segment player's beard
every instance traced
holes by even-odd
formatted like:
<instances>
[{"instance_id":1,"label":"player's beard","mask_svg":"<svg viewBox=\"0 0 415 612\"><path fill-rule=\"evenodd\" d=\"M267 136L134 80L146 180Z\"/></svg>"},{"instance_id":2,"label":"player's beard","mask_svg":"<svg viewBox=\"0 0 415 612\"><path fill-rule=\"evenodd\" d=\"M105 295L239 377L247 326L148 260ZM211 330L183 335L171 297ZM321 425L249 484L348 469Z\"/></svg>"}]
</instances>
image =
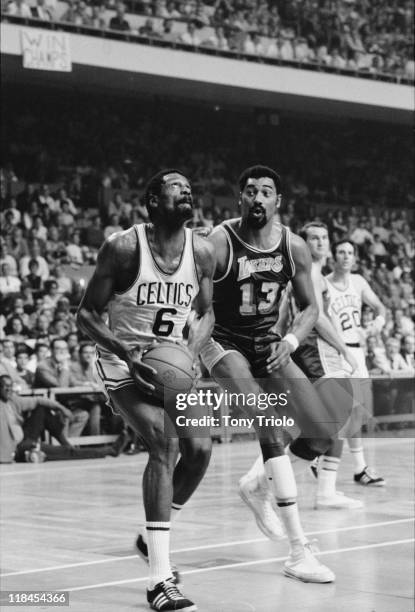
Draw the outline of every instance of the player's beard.
<instances>
[{"instance_id":1,"label":"player's beard","mask_svg":"<svg viewBox=\"0 0 415 612\"><path fill-rule=\"evenodd\" d=\"M173 210L163 210L162 220L163 224L171 229L177 229L183 225L188 220L192 219L193 215L193 208L192 199L187 198L180 201L176 202ZM189 204L186 206L182 206L179 204L185 204Z\"/></svg>"},{"instance_id":2,"label":"player's beard","mask_svg":"<svg viewBox=\"0 0 415 612\"><path fill-rule=\"evenodd\" d=\"M267 218L265 209L261 206L257 206L249 210L247 218L247 224L253 229L260 229L265 226L268 220ZM254 215L254 211L261 211L262 215L258 216Z\"/></svg>"}]
</instances>

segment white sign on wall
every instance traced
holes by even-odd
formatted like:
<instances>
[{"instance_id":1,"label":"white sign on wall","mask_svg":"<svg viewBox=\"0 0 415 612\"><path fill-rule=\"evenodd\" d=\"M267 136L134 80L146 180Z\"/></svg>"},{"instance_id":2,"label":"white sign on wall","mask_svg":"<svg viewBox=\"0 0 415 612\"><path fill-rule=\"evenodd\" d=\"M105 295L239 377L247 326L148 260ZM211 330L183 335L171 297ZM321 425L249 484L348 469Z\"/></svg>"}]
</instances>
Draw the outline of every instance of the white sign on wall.
<instances>
[{"instance_id":1,"label":"white sign on wall","mask_svg":"<svg viewBox=\"0 0 415 612\"><path fill-rule=\"evenodd\" d=\"M29 69L68 72L72 71L69 36L65 33L32 28L21 30L21 47L23 59L23 67Z\"/></svg>"}]
</instances>

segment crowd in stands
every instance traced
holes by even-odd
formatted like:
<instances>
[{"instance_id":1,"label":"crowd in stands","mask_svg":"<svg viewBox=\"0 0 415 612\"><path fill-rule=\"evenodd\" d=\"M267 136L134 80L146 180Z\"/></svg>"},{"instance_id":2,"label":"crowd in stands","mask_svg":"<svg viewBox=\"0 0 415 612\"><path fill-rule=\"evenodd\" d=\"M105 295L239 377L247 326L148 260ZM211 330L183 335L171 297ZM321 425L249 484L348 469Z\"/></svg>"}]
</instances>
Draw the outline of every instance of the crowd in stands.
<instances>
[{"instance_id":1,"label":"crowd in stands","mask_svg":"<svg viewBox=\"0 0 415 612\"><path fill-rule=\"evenodd\" d=\"M178 167L193 181L195 206L192 227L208 228L236 215L238 191L235 183L240 171L256 159L278 168L283 178L283 204L280 220L297 232L305 222L318 219L327 223L332 241L348 235L359 247L358 271L366 278L387 308L387 323L381 335L372 327L373 314L369 309L363 312L363 327L367 342L368 368L374 373L394 374L413 366L415 306L412 275L415 252L413 217L410 210L414 202L411 138L405 127L336 120L332 123L284 115L279 123L264 115L174 104L161 99L149 102L122 100L122 113L119 99L52 97L33 89L30 97L10 88L3 105L3 166L0 171L1 226L0 247L0 373L10 376L17 391L28 392L33 388L86 387L82 401L67 397L61 400L72 410L65 434L70 437L86 433L120 433L123 425L111 413L92 372L93 346L78 330L74 314L101 244L111 233L149 219L141 198L146 180L161 167Z\"/></svg>"},{"instance_id":2,"label":"crowd in stands","mask_svg":"<svg viewBox=\"0 0 415 612\"><path fill-rule=\"evenodd\" d=\"M99 2L80 0L69 0L66 11L57 11L57 0L10 0L3 11L11 16L34 17L44 21L59 21L76 25L117 31L189 46L215 49L288 62L294 62L370 74L387 74L414 80L413 46L414 42L413 3L409 0L303 0L217 0L213 2L198 0L132 0L126 3L111 0ZM139 24L135 23L133 12L146 17Z\"/></svg>"}]
</instances>

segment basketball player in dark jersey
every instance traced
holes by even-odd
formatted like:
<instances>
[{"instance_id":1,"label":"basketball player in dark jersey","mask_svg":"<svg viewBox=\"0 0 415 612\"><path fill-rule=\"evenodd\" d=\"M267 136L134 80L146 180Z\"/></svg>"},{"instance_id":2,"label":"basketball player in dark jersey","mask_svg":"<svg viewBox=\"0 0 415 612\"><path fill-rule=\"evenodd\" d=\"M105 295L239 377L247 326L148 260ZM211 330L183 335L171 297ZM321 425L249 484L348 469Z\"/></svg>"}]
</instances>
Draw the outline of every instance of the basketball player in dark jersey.
<instances>
[{"instance_id":1,"label":"basketball player in dark jersey","mask_svg":"<svg viewBox=\"0 0 415 612\"><path fill-rule=\"evenodd\" d=\"M248 395L290 388L292 401L297 406L296 419L301 428L307 419L311 422L313 413L323 423L330 423L331 419L301 371L291 362L290 355L312 329L318 313L310 275L311 262L308 250L302 239L291 234L288 228L276 223L274 217L281 200L281 186L278 174L266 166L255 166L244 171L240 178L240 218L223 223L213 231L209 238L215 249L217 262L214 283L214 308L216 321L211 339L202 350L201 357L204 364L215 380L231 393ZM278 505L290 545L290 556L285 565L284 574L308 582L333 582L334 574L317 560L302 530L298 513L296 484L290 458L284 451L282 432L278 427L261 429L256 418L262 413L257 406L244 406L244 410L254 418L266 474L259 485L265 492L269 485ZM298 438L291 446L291 457L306 464L329 447L329 437L335 433L322 426L314 428L314 436ZM282 338L276 330L279 302L284 289L290 280L292 284L300 311L289 333ZM257 514L257 522L262 525L267 519L260 510Z\"/></svg>"},{"instance_id":2,"label":"basketball player in dark jersey","mask_svg":"<svg viewBox=\"0 0 415 612\"><path fill-rule=\"evenodd\" d=\"M148 603L154 610L191 612L197 607L179 592L169 561L169 538L172 507L175 515L196 489L208 466L211 449L211 438L193 438L190 431L186 437L181 426L181 439L168 438L164 432L164 410L160 403L150 396L154 388L144 377L153 371L141 359L143 348L160 335L183 341L183 330L187 322L189 329L187 346L196 358L202 345L210 336L213 324L212 300L212 279L214 271L214 255L212 246L200 236L194 236L184 225L194 212L190 183L182 174L175 170L165 170L153 177L147 187L145 197L151 223L132 227L109 237L100 250L96 268L78 311L78 324L98 345L97 369L113 406L140 437L149 452L149 458L143 479L143 495L146 518L146 542L141 535L137 542L141 555L148 558L150 573L147 594ZM185 281L187 300L178 299L180 288ZM103 314L108 309L108 324L104 323ZM176 466L179 449L181 456ZM177 284L177 291L171 290Z\"/></svg>"}]
</instances>

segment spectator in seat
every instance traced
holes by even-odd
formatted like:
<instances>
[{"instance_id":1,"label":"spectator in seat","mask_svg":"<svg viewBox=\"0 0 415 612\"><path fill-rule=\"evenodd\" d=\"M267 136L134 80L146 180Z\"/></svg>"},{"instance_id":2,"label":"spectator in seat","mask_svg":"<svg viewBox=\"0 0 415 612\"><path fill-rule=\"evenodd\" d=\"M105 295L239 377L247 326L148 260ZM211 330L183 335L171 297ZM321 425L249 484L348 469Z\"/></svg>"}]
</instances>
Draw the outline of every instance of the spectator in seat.
<instances>
[{"instance_id":1,"label":"spectator in seat","mask_svg":"<svg viewBox=\"0 0 415 612\"><path fill-rule=\"evenodd\" d=\"M29 254L27 242L23 236L23 230L19 227L15 227L12 233L9 250L10 254L14 259L16 266L16 261ZM16 269L17 272L17 266Z\"/></svg>"},{"instance_id":2,"label":"spectator in seat","mask_svg":"<svg viewBox=\"0 0 415 612\"><path fill-rule=\"evenodd\" d=\"M20 274L23 278L29 274L29 270L28 266L30 259L37 259L39 266L39 273L43 281L46 281L49 277L49 267L44 257L40 253L40 244L38 240L34 238L29 244L29 256L23 257L20 261Z\"/></svg>"},{"instance_id":3,"label":"spectator in seat","mask_svg":"<svg viewBox=\"0 0 415 612\"><path fill-rule=\"evenodd\" d=\"M19 376L25 381L27 386L26 389L31 390L33 386L34 380L34 373L28 368L29 364L30 352L29 348L19 348L16 353L16 370Z\"/></svg>"},{"instance_id":4,"label":"spectator in seat","mask_svg":"<svg viewBox=\"0 0 415 612\"><path fill-rule=\"evenodd\" d=\"M84 242L89 246L98 249L101 247L105 239L104 232L102 228L102 222L100 216L96 214L92 219L91 225L86 229Z\"/></svg>"},{"instance_id":5,"label":"spectator in seat","mask_svg":"<svg viewBox=\"0 0 415 612\"><path fill-rule=\"evenodd\" d=\"M29 334L29 330L25 327L21 318L16 315L12 315L9 319L5 328L5 332L8 338L15 343L23 342L27 339Z\"/></svg>"},{"instance_id":6,"label":"spectator in seat","mask_svg":"<svg viewBox=\"0 0 415 612\"><path fill-rule=\"evenodd\" d=\"M58 286L58 292L59 296L67 295L65 296L71 295L73 288L73 281L70 277L65 274L64 268L60 265L56 265L53 270L53 277L56 282Z\"/></svg>"},{"instance_id":7,"label":"spectator in seat","mask_svg":"<svg viewBox=\"0 0 415 612\"><path fill-rule=\"evenodd\" d=\"M38 363L44 360L50 356L50 352L49 348L47 344L41 342L37 342L33 352L29 359L27 366L27 368L34 376ZM33 377L32 386L34 385L34 379Z\"/></svg>"},{"instance_id":8,"label":"spectator in seat","mask_svg":"<svg viewBox=\"0 0 415 612\"><path fill-rule=\"evenodd\" d=\"M80 234L79 230L73 231L68 240L66 248L67 262L70 264L82 265L84 262L84 256L83 251L81 247L81 243Z\"/></svg>"},{"instance_id":9,"label":"spectator in seat","mask_svg":"<svg viewBox=\"0 0 415 612\"><path fill-rule=\"evenodd\" d=\"M17 372L16 366L17 366L15 358L15 344L10 340L7 339L0 341L0 375L6 375L10 377L13 383L13 388L17 391L26 388L26 384L25 380L21 378Z\"/></svg>"},{"instance_id":10,"label":"spectator in seat","mask_svg":"<svg viewBox=\"0 0 415 612\"><path fill-rule=\"evenodd\" d=\"M128 437L124 432L113 445L97 449L76 449L71 445L64 432L64 423L73 419L72 413L59 402L42 397L20 397L13 392L12 378L4 374L0 378L0 463L5 463L30 461L30 452L38 448L42 451L41 457L49 460L102 458L108 455L117 456L122 452L128 442ZM59 442L61 446L50 445L38 441L46 430ZM31 413L29 417L25 419L26 413Z\"/></svg>"},{"instance_id":11,"label":"spectator in seat","mask_svg":"<svg viewBox=\"0 0 415 612\"><path fill-rule=\"evenodd\" d=\"M116 232L122 231L123 229L119 222L119 218L118 215L114 214L110 216L109 221L109 225L105 227L104 233L104 237L107 238L111 235Z\"/></svg>"},{"instance_id":12,"label":"spectator in seat","mask_svg":"<svg viewBox=\"0 0 415 612\"><path fill-rule=\"evenodd\" d=\"M28 263L29 274L24 277L24 282L25 286L29 287L32 294L33 298L36 298L39 294L43 292L43 281L39 273L39 262L35 259L30 259Z\"/></svg>"},{"instance_id":13,"label":"spectator in seat","mask_svg":"<svg viewBox=\"0 0 415 612\"><path fill-rule=\"evenodd\" d=\"M1 236L0 241L0 268L6 262L9 266L9 274L13 276L17 276L18 272L16 260L9 252L8 246L3 238Z\"/></svg>"},{"instance_id":14,"label":"spectator in seat","mask_svg":"<svg viewBox=\"0 0 415 612\"><path fill-rule=\"evenodd\" d=\"M409 376L415 372L407 363L400 353L400 341L394 338L388 338L385 343L385 354L383 355L379 354L374 360L375 366L379 369L381 373L386 374L393 375L394 372L401 372L407 371Z\"/></svg>"},{"instance_id":15,"label":"spectator in seat","mask_svg":"<svg viewBox=\"0 0 415 612\"><path fill-rule=\"evenodd\" d=\"M397 308L394 313L395 323L395 330L403 335L414 335L414 323L410 317L405 314L403 309Z\"/></svg>"},{"instance_id":16,"label":"spectator in seat","mask_svg":"<svg viewBox=\"0 0 415 612\"><path fill-rule=\"evenodd\" d=\"M44 295L44 307L46 308L55 309L60 298L58 291L58 285L56 281L52 279L45 284L46 292Z\"/></svg>"},{"instance_id":17,"label":"spectator in seat","mask_svg":"<svg viewBox=\"0 0 415 612\"><path fill-rule=\"evenodd\" d=\"M415 369L415 361L414 357L415 345L415 337L409 334L402 337L401 344L401 349L400 353L404 360L408 368Z\"/></svg>"},{"instance_id":18,"label":"spectator in seat","mask_svg":"<svg viewBox=\"0 0 415 612\"><path fill-rule=\"evenodd\" d=\"M148 18L145 22L143 26L140 27L138 31L140 36L144 36L150 38L160 38L160 33L155 30L154 27L154 23L152 19ZM121 194L116 194L119 195L121 198ZM121 218L122 221L122 215L120 218ZM122 202L122 197L121 200Z\"/></svg>"},{"instance_id":19,"label":"spectator in seat","mask_svg":"<svg viewBox=\"0 0 415 612\"><path fill-rule=\"evenodd\" d=\"M44 340L49 342L50 330L51 321L49 317L43 312L37 316L35 320L34 325L31 331L31 336L37 340Z\"/></svg>"},{"instance_id":20,"label":"spectator in seat","mask_svg":"<svg viewBox=\"0 0 415 612\"><path fill-rule=\"evenodd\" d=\"M179 38L179 42L190 45L195 46L199 46L201 41L199 36L196 31L196 25L191 21L187 23L186 31L181 34Z\"/></svg>"},{"instance_id":21,"label":"spectator in seat","mask_svg":"<svg viewBox=\"0 0 415 612\"><path fill-rule=\"evenodd\" d=\"M175 4L176 3L171 0L167 2L166 7L166 11L165 17L170 20L177 19L179 19L181 16L180 12L176 10Z\"/></svg>"},{"instance_id":22,"label":"spectator in seat","mask_svg":"<svg viewBox=\"0 0 415 612\"><path fill-rule=\"evenodd\" d=\"M74 216L70 210L69 202L67 200L63 200L61 204L61 211L58 215L58 226L64 229L62 230L68 232L69 228L73 226L75 222Z\"/></svg>"},{"instance_id":23,"label":"spectator in seat","mask_svg":"<svg viewBox=\"0 0 415 612\"><path fill-rule=\"evenodd\" d=\"M74 385L71 377L68 346L65 340L58 338L54 338L51 343L51 356L38 364L35 374L34 388L40 388L69 387ZM80 408L76 408L72 411L73 415L73 419L69 425L68 436L73 437L80 436L87 423L89 417L88 412Z\"/></svg>"},{"instance_id":24,"label":"spectator in seat","mask_svg":"<svg viewBox=\"0 0 415 612\"><path fill-rule=\"evenodd\" d=\"M111 18L109 26L111 30L124 31L130 31L130 26L129 22L125 18L125 7L123 3L118 3L116 6L116 15Z\"/></svg>"},{"instance_id":25,"label":"spectator in seat","mask_svg":"<svg viewBox=\"0 0 415 612\"><path fill-rule=\"evenodd\" d=\"M21 288L21 282L19 278L11 274L10 265L5 262L1 264L0 289L0 295L2 298L10 296L19 293Z\"/></svg>"},{"instance_id":26,"label":"spectator in seat","mask_svg":"<svg viewBox=\"0 0 415 612\"><path fill-rule=\"evenodd\" d=\"M328 65L333 68L338 69L345 69L347 64L346 60L340 52L339 48L334 48L331 53L331 57L329 62Z\"/></svg>"},{"instance_id":27,"label":"spectator in seat","mask_svg":"<svg viewBox=\"0 0 415 612\"><path fill-rule=\"evenodd\" d=\"M51 7L46 6L45 0L36 0L36 6L31 8L32 15L33 17L43 21L53 21L53 12Z\"/></svg>"},{"instance_id":28,"label":"spectator in seat","mask_svg":"<svg viewBox=\"0 0 415 612\"><path fill-rule=\"evenodd\" d=\"M43 223L42 217L39 215L34 215L33 219L31 231L31 236L37 239L45 244L47 240L48 233L47 229Z\"/></svg>"},{"instance_id":29,"label":"spectator in seat","mask_svg":"<svg viewBox=\"0 0 415 612\"><path fill-rule=\"evenodd\" d=\"M132 208L131 204L123 200L121 193L117 192L114 195L114 199L110 201L108 209L108 217L115 214L119 217L121 225L128 224L129 218ZM153 24L152 20L146 20L146 23L151 21L151 26L153 29Z\"/></svg>"},{"instance_id":30,"label":"spectator in seat","mask_svg":"<svg viewBox=\"0 0 415 612\"><path fill-rule=\"evenodd\" d=\"M49 186L46 184L42 184L39 189L35 197L35 201L38 205L38 210L43 217L47 216L48 214L58 212L58 206L55 200L50 193Z\"/></svg>"},{"instance_id":31,"label":"spectator in seat","mask_svg":"<svg viewBox=\"0 0 415 612\"><path fill-rule=\"evenodd\" d=\"M220 50L229 50L229 46L227 38L225 36L223 26L219 26L215 28L213 33L206 39L202 43L203 46L207 46L219 49Z\"/></svg>"},{"instance_id":32,"label":"spectator in seat","mask_svg":"<svg viewBox=\"0 0 415 612\"><path fill-rule=\"evenodd\" d=\"M94 359L96 351L93 343L89 342L82 342L79 348L79 361L71 363L70 370L73 384L77 386L86 386L94 388L96 392L82 396L85 408L89 411L89 421L88 426L90 435L99 435L100 431L101 411L101 405L106 401L101 388L96 379L93 368Z\"/></svg>"},{"instance_id":33,"label":"spectator in seat","mask_svg":"<svg viewBox=\"0 0 415 612\"><path fill-rule=\"evenodd\" d=\"M25 0L14 0L8 4L6 10L7 14L24 18L31 18L32 14L29 6Z\"/></svg>"},{"instance_id":34,"label":"spectator in seat","mask_svg":"<svg viewBox=\"0 0 415 612\"><path fill-rule=\"evenodd\" d=\"M173 21L169 18L163 20L161 33L160 34L162 39L169 42L173 42L172 43L177 41L177 34L173 32ZM133 206L134 208L134 204L133 202Z\"/></svg>"},{"instance_id":35,"label":"spectator in seat","mask_svg":"<svg viewBox=\"0 0 415 612\"><path fill-rule=\"evenodd\" d=\"M21 213L18 207L17 199L13 197L11 197L8 202L8 206L0 215L0 219L2 219L2 216L6 215L6 213L11 213L12 217L12 225L15 226L19 224L21 222L22 218Z\"/></svg>"},{"instance_id":36,"label":"spectator in seat","mask_svg":"<svg viewBox=\"0 0 415 612\"><path fill-rule=\"evenodd\" d=\"M100 5L95 5L91 7L92 12L91 17L90 23L91 27L94 27L98 29L106 29L107 27L106 8L104 3Z\"/></svg>"}]
</instances>

